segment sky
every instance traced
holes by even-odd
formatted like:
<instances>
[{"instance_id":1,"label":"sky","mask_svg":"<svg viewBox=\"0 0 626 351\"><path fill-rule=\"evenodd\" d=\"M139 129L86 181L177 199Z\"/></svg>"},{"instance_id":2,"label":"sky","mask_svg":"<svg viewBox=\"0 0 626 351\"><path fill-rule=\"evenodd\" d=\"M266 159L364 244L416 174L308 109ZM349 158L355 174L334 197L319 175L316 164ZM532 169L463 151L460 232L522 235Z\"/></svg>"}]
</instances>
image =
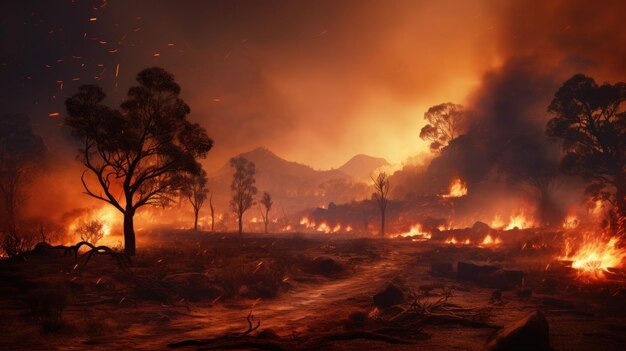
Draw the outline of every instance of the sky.
<instances>
[{"instance_id":1,"label":"sky","mask_svg":"<svg viewBox=\"0 0 626 351\"><path fill-rule=\"evenodd\" d=\"M626 5L618 1L331 1L139 1L67 0L59 1L3 1L0 6L2 26L0 52L0 112L26 112L48 146L52 156L71 164L77 148L62 123L65 112L63 102L83 84L100 84L107 93L109 105L119 105L140 69L157 65L173 73L182 88L182 97L191 107L190 119L203 125L216 144L204 164L209 170L219 168L232 156L264 145L284 158L322 169L336 168L356 154L370 154L397 163L428 152L428 143L419 139L424 113L429 107L446 101L470 105L486 80L512 60L528 60L540 71L558 72L561 80L578 71L594 75L598 81L625 80L626 64L625 32L621 23Z\"/></svg>"}]
</instances>

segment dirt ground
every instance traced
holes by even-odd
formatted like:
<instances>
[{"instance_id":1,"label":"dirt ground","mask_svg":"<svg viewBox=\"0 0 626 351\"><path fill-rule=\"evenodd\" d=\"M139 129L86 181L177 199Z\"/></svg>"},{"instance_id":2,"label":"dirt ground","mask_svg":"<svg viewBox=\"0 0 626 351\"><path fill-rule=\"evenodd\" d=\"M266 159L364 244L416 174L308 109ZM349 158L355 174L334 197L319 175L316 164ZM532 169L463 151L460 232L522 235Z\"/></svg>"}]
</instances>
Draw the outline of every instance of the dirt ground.
<instances>
[{"instance_id":1,"label":"dirt ground","mask_svg":"<svg viewBox=\"0 0 626 351\"><path fill-rule=\"evenodd\" d=\"M544 311L549 323L551 344L555 350L626 350L626 284L616 279L602 283L577 281L572 271L560 267L547 252L519 252L510 248L492 249L461 247L399 239L354 239L331 236L279 235L247 235L241 238L228 234L210 234L178 231L153 234L149 243L141 242L131 267L120 266L110 256L95 256L85 263L85 258L63 257L62 250L0 262L0 350L152 350L171 349L168 344L191 339L206 339L248 330L247 316L251 315L253 327L260 321L260 326L254 333L269 329L288 345L320 335L339 335L380 322L388 312L374 308L372 296L391 283L402 288L406 295L434 301L449 293L448 301L468 311L482 311L485 323L477 325L426 320L401 338L406 344L355 336L334 339L323 346L324 350L481 350L498 326L505 326L536 310ZM523 285L532 292L529 296L514 289L501 291L501 298L494 298L494 289L471 281L463 281L452 275L433 275L431 263L471 261L522 270L525 274ZM409 306L412 300L408 297L403 306Z\"/></svg>"}]
</instances>

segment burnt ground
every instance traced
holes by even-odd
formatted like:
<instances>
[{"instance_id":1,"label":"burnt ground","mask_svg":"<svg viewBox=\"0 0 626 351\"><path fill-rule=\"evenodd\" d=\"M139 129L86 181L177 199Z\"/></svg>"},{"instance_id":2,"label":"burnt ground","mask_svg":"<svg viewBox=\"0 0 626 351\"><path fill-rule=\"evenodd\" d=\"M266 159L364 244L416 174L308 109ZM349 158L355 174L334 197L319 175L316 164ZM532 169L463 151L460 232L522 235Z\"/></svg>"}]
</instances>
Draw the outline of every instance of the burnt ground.
<instances>
[{"instance_id":1,"label":"burnt ground","mask_svg":"<svg viewBox=\"0 0 626 351\"><path fill-rule=\"evenodd\" d=\"M244 338L260 333L276 349L373 350L481 350L492 334L535 310L543 311L549 323L551 344L557 350L620 350L626 349L626 298L623 279L615 277L601 283L578 281L573 271L553 261L551 252L451 246L406 240L355 239L326 236L285 235L269 236L248 235L239 239L232 235L174 232L153 236L151 245L141 244L130 268L120 267L110 256L95 256L87 263L63 256L63 250L51 250L0 262L0 350L100 350L125 349L151 350L171 349L168 344L188 340L215 338L248 330L247 316L252 313L252 328L260 321L260 327ZM433 262L454 267L460 261L492 265L525 272L521 288L480 280L460 280L454 271L431 272ZM401 304L384 309L374 307L372 296L391 284L400 288L405 298ZM441 296L464 317L458 321L436 317ZM402 319L395 317L417 306L430 305L429 315L411 314ZM382 329L395 331L387 338L378 338ZM179 349L192 350L205 346L190 345Z\"/></svg>"}]
</instances>

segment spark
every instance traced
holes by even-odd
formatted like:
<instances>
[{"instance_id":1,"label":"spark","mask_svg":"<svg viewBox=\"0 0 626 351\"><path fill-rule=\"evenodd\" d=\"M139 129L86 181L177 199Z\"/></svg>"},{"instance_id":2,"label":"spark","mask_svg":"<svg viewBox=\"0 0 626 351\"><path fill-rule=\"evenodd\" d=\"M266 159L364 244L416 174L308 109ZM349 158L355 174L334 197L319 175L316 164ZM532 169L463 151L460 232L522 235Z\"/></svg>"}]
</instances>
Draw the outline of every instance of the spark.
<instances>
[{"instance_id":1,"label":"spark","mask_svg":"<svg viewBox=\"0 0 626 351\"><path fill-rule=\"evenodd\" d=\"M117 64L115 73L115 77L118 77L119 73L119 66L121 65Z\"/></svg>"},{"instance_id":2,"label":"spark","mask_svg":"<svg viewBox=\"0 0 626 351\"><path fill-rule=\"evenodd\" d=\"M60 116L60 113L56 112L52 113L49 113L48 116L51 117L56 117Z\"/></svg>"},{"instance_id":3,"label":"spark","mask_svg":"<svg viewBox=\"0 0 626 351\"><path fill-rule=\"evenodd\" d=\"M97 17L91 17L93 18L89 18L89 22L90 21L92 22L97 21Z\"/></svg>"}]
</instances>

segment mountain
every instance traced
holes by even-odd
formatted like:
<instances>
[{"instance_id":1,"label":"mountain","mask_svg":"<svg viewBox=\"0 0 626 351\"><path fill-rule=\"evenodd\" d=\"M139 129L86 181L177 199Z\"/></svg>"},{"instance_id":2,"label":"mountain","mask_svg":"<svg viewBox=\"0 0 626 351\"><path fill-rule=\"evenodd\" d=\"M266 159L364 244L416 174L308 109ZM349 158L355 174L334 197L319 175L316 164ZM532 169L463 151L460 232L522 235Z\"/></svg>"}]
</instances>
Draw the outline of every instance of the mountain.
<instances>
[{"instance_id":1,"label":"mountain","mask_svg":"<svg viewBox=\"0 0 626 351\"><path fill-rule=\"evenodd\" d=\"M342 166L337 169L350 176L363 180L369 180L372 172L380 167L390 165L384 158L379 158L366 155L362 154L358 154L352 158Z\"/></svg>"},{"instance_id":2,"label":"mountain","mask_svg":"<svg viewBox=\"0 0 626 351\"><path fill-rule=\"evenodd\" d=\"M269 192L272 196L279 209L289 213L313 207L324 206L331 202L341 203L362 198L368 194L367 185L354 180L351 176L339 170L316 170L308 166L295 162L284 160L266 148L260 147L251 151L237 155L245 158L255 163L256 169L256 185L260 194L264 191ZM215 196L214 200L221 206L227 208L230 197L230 185L234 171L228 162L209 178Z\"/></svg>"}]
</instances>

